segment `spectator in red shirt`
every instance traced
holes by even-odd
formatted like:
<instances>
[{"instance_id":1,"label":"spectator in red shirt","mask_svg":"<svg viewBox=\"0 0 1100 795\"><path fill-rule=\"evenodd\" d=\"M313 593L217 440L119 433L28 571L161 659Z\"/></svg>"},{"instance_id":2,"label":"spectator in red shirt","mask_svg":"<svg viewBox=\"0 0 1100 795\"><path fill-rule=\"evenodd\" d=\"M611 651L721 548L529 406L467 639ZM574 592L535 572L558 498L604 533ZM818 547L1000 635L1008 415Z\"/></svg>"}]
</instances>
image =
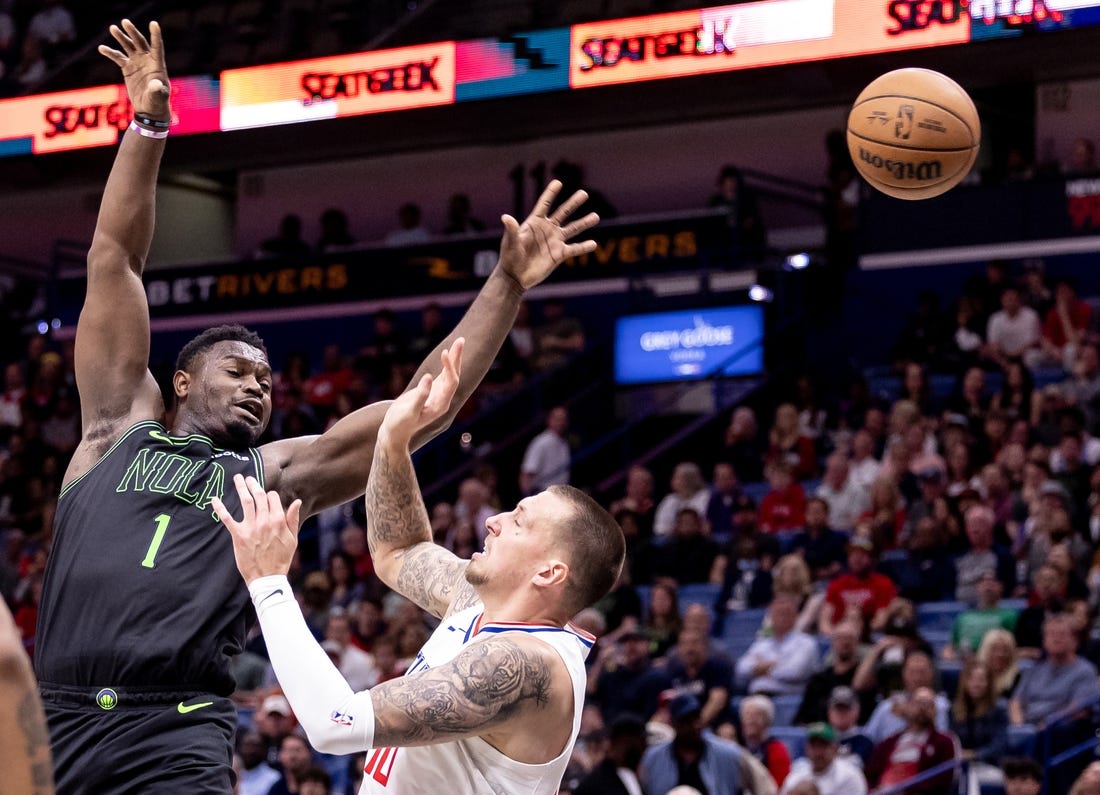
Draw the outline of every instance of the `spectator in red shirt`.
<instances>
[{"instance_id":1,"label":"spectator in red shirt","mask_svg":"<svg viewBox=\"0 0 1100 795\"><path fill-rule=\"evenodd\" d=\"M869 622L872 630L879 630L886 619L886 609L897 595L896 587L890 579L874 570L874 544L868 537L854 536L847 546L848 571L832 581L828 587L819 622L819 632L830 635L835 624L842 620L849 610L858 610L865 622Z\"/></svg>"},{"instance_id":2,"label":"spectator in red shirt","mask_svg":"<svg viewBox=\"0 0 1100 795\"><path fill-rule=\"evenodd\" d=\"M783 461L791 466L795 477L802 479L814 477L817 467L813 440L802 432L798 409L794 404L784 403L777 407L774 422L768 437L768 448L764 460L769 464Z\"/></svg>"},{"instance_id":3,"label":"spectator in red shirt","mask_svg":"<svg viewBox=\"0 0 1100 795\"><path fill-rule=\"evenodd\" d=\"M1055 286L1055 305L1047 312L1042 326L1041 347L1041 361L1029 363L1047 363L1063 365L1066 370L1071 371L1078 346L1086 335L1091 319L1091 308L1086 302L1078 298L1073 284L1067 280L1060 280Z\"/></svg>"},{"instance_id":4,"label":"spectator in red shirt","mask_svg":"<svg viewBox=\"0 0 1100 795\"><path fill-rule=\"evenodd\" d=\"M902 731L887 738L875 748L866 768L867 782L873 787L888 787L899 784L953 759L955 755L955 745L951 737L935 729L936 709L936 695L930 688L918 688L911 696L906 707L907 727ZM911 795L936 795L950 791L955 771L949 768L942 773L904 790Z\"/></svg>"},{"instance_id":5,"label":"spectator in red shirt","mask_svg":"<svg viewBox=\"0 0 1100 795\"><path fill-rule=\"evenodd\" d=\"M349 388L352 378L352 371L346 365L342 354L338 345L329 345L324 348L322 372L307 379L304 385L304 392L308 403L325 413L330 411L336 406L338 395Z\"/></svg>"},{"instance_id":6,"label":"spectator in red shirt","mask_svg":"<svg viewBox=\"0 0 1100 795\"><path fill-rule=\"evenodd\" d=\"M762 500L759 513L759 529L763 532L770 533L801 528L805 523L806 496L802 486L794 480L792 466L784 461L774 461L767 466L765 475L772 489Z\"/></svg>"}]
</instances>

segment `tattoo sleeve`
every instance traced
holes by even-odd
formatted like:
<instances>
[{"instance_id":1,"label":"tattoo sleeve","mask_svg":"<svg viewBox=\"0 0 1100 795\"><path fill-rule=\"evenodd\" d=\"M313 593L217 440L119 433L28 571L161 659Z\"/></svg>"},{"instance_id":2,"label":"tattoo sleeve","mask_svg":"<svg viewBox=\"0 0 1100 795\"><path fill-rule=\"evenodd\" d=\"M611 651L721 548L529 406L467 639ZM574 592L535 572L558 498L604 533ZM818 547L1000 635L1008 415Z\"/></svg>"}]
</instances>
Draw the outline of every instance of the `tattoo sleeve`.
<instances>
[{"instance_id":1,"label":"tattoo sleeve","mask_svg":"<svg viewBox=\"0 0 1100 795\"><path fill-rule=\"evenodd\" d=\"M426 745L478 735L499 727L523 712L544 710L549 705L552 674L547 657L503 635L473 644L449 663L414 675L388 681L371 689L375 713L375 747Z\"/></svg>"},{"instance_id":2,"label":"tattoo sleeve","mask_svg":"<svg viewBox=\"0 0 1100 795\"><path fill-rule=\"evenodd\" d=\"M368 530L368 545L379 575L385 582L426 610L439 617L445 615L459 593L467 599L473 590L462 577L468 563L433 543L430 522L420 491L411 459L407 451L398 451L379 440L366 489L366 507Z\"/></svg>"},{"instance_id":3,"label":"tattoo sleeve","mask_svg":"<svg viewBox=\"0 0 1100 795\"><path fill-rule=\"evenodd\" d=\"M4 779L0 784L0 792L27 793L34 795L52 795L54 791L49 740L44 713L38 695L29 661L21 647L10 651L5 650L0 658L0 766Z\"/></svg>"}]
</instances>

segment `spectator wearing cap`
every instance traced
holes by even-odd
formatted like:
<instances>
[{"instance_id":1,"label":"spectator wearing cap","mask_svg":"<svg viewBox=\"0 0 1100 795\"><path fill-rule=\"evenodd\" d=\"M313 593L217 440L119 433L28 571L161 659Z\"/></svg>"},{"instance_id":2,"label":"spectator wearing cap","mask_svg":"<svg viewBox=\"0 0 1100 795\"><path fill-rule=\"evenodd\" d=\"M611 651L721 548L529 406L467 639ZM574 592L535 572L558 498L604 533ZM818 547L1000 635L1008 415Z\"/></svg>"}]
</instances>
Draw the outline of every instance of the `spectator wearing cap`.
<instances>
[{"instance_id":1,"label":"spectator wearing cap","mask_svg":"<svg viewBox=\"0 0 1100 795\"><path fill-rule=\"evenodd\" d=\"M589 672L588 695L598 704L605 724L610 725L622 714L635 714L647 720L656 711L659 695L669 684L662 670L654 668L650 655L650 639L638 626L629 626L618 633L614 643L606 646L600 653L595 664Z\"/></svg>"},{"instance_id":2,"label":"spectator wearing cap","mask_svg":"<svg viewBox=\"0 0 1100 795\"><path fill-rule=\"evenodd\" d=\"M845 529L853 528L861 514L869 508L869 492L850 475L848 456L836 451L827 458L822 482L813 495L827 504L829 518L833 526Z\"/></svg>"},{"instance_id":3,"label":"spectator wearing cap","mask_svg":"<svg viewBox=\"0 0 1100 795\"><path fill-rule=\"evenodd\" d=\"M255 716L255 724L266 749L265 756L269 764L277 767L279 763L279 751L283 738L292 733L296 722L288 700L280 693L275 693L265 698Z\"/></svg>"},{"instance_id":4,"label":"spectator wearing cap","mask_svg":"<svg viewBox=\"0 0 1100 795\"><path fill-rule=\"evenodd\" d=\"M965 531L970 549L956 560L956 582L955 599L972 605L978 602L977 586L980 575L988 569L994 570L998 578L1010 592L1016 586L1016 565L1009 550L994 544L994 515L991 509L983 504L969 508L965 515Z\"/></svg>"},{"instance_id":5,"label":"spectator wearing cap","mask_svg":"<svg viewBox=\"0 0 1100 795\"><path fill-rule=\"evenodd\" d=\"M845 535L833 529L830 525L831 510L828 502L819 495L807 500L804 528L795 534L791 543L791 551L802 556L809 568L813 579L819 582L830 580L840 572L845 561L847 541Z\"/></svg>"},{"instance_id":6,"label":"spectator wearing cap","mask_svg":"<svg viewBox=\"0 0 1100 795\"><path fill-rule=\"evenodd\" d=\"M795 629L799 613L799 605L794 595L782 594L775 598L769 608L772 635L757 639L736 663L736 681L746 685L749 693L761 693L772 696L801 694L818 664L818 648L816 640L807 634Z\"/></svg>"},{"instance_id":7,"label":"spectator wearing cap","mask_svg":"<svg viewBox=\"0 0 1100 795\"><path fill-rule=\"evenodd\" d=\"M1001 766L1004 777L1004 785L1005 795L1039 795L1041 791L1043 778L1043 771L1041 765L1034 759L1026 757L1009 757L1001 760Z\"/></svg>"},{"instance_id":8,"label":"spectator wearing cap","mask_svg":"<svg viewBox=\"0 0 1100 795\"><path fill-rule=\"evenodd\" d=\"M847 548L847 572L838 576L828 587L819 622L819 630L824 634L831 634L832 629L845 615L849 609L858 610L874 630L881 627L886 615L886 608L897 595L896 587L888 578L874 571L874 545L870 538L855 535L849 542Z\"/></svg>"},{"instance_id":9,"label":"spectator wearing cap","mask_svg":"<svg viewBox=\"0 0 1100 795\"><path fill-rule=\"evenodd\" d=\"M861 770L845 758L838 756L838 742L833 728L828 723L814 723L807 728L806 756L795 761L781 791L781 795L789 795L793 788L804 781L813 781L821 795L867 795L867 785Z\"/></svg>"},{"instance_id":10,"label":"spectator wearing cap","mask_svg":"<svg viewBox=\"0 0 1100 795\"><path fill-rule=\"evenodd\" d=\"M1076 654L1077 641L1071 619L1066 613L1050 615L1043 624L1043 649L1046 657L1025 671L1009 705L1009 718L1013 725L1029 724L1040 725L1050 716L1075 704L1083 703L1097 693L1097 668Z\"/></svg>"},{"instance_id":11,"label":"spectator wearing cap","mask_svg":"<svg viewBox=\"0 0 1100 795\"><path fill-rule=\"evenodd\" d=\"M834 730L839 747L839 754L861 770L873 751L873 743L862 731L859 725L861 710L861 696L850 687L841 686L834 689L828 701L827 723Z\"/></svg>"},{"instance_id":12,"label":"spectator wearing cap","mask_svg":"<svg viewBox=\"0 0 1100 795\"><path fill-rule=\"evenodd\" d=\"M794 723L802 725L825 720L830 697L838 687L850 686L861 658L860 638L861 628L856 622L845 620L835 625L830 636L830 646L826 654L824 667L811 675L807 682L799 708L794 718ZM868 696L868 706L873 705L873 698Z\"/></svg>"},{"instance_id":13,"label":"spectator wearing cap","mask_svg":"<svg viewBox=\"0 0 1100 795\"><path fill-rule=\"evenodd\" d=\"M919 687L910 694L902 705L903 724L901 730L883 739L876 747L866 767L867 781L872 787L889 787L899 784L955 758L956 752L954 741L936 726L937 697L929 687ZM950 768L942 773L904 790L909 795L942 795L950 790L955 771Z\"/></svg>"},{"instance_id":14,"label":"spectator wearing cap","mask_svg":"<svg viewBox=\"0 0 1100 795\"><path fill-rule=\"evenodd\" d=\"M639 766L646 749L646 727L644 721L636 715L624 713L610 723L608 730L608 748L603 760L586 776L573 791L573 795L640 795L642 791L638 776Z\"/></svg>"},{"instance_id":15,"label":"spectator wearing cap","mask_svg":"<svg viewBox=\"0 0 1100 795\"><path fill-rule=\"evenodd\" d=\"M791 762L790 756L785 744L770 734L775 714L774 705L768 697L761 695L752 695L742 700L739 707L742 745L746 751L754 756L769 772L777 785L781 787L790 771Z\"/></svg>"},{"instance_id":16,"label":"spectator wearing cap","mask_svg":"<svg viewBox=\"0 0 1100 795\"><path fill-rule=\"evenodd\" d=\"M1014 609L1003 607L1000 603L1003 592L1003 586L994 568L986 568L979 571L976 587L977 603L975 608L966 610L955 617L952 627L950 644L943 649L944 659L967 659L978 651L986 634L991 630L999 628L1010 632L1014 630L1019 612Z\"/></svg>"},{"instance_id":17,"label":"spectator wearing cap","mask_svg":"<svg viewBox=\"0 0 1100 795\"><path fill-rule=\"evenodd\" d=\"M740 757L742 752L736 744L703 730L704 723L701 719L701 704L695 696L688 693L681 693L671 700L668 707L670 721L674 732L674 738L652 746L646 750L642 758L640 772L641 783L649 793L666 793L678 785L692 786L701 792L718 793L740 792L742 781Z\"/></svg>"}]
</instances>

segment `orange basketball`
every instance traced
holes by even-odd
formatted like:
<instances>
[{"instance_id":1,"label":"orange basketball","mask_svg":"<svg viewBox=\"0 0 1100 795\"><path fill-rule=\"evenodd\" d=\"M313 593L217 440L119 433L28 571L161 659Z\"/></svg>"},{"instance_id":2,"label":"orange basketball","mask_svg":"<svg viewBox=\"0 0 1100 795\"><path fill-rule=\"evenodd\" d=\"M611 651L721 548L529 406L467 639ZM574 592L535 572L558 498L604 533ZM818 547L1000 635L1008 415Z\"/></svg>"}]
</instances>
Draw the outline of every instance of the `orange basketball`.
<instances>
[{"instance_id":1,"label":"orange basketball","mask_svg":"<svg viewBox=\"0 0 1100 795\"><path fill-rule=\"evenodd\" d=\"M906 200L924 199L940 195L956 185L967 175L977 156L980 136L980 120L973 101L957 83L939 72L920 68L906 68L886 73L869 84L858 96L849 115L847 129L847 143L856 167L870 184L887 195Z\"/></svg>"}]
</instances>

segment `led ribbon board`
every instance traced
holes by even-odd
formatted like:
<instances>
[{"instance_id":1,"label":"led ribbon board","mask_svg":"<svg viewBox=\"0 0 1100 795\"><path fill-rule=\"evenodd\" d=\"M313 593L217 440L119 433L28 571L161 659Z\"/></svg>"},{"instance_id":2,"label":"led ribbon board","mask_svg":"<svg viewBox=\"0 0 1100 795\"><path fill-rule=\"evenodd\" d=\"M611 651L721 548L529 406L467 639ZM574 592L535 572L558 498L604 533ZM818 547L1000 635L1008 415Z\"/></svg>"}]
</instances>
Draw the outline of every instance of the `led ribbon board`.
<instances>
[{"instance_id":1,"label":"led ribbon board","mask_svg":"<svg viewBox=\"0 0 1100 795\"><path fill-rule=\"evenodd\" d=\"M455 41L230 70L222 72L221 121L223 131L325 119L331 119L405 109L452 104L455 99Z\"/></svg>"},{"instance_id":2,"label":"led ribbon board","mask_svg":"<svg viewBox=\"0 0 1100 795\"><path fill-rule=\"evenodd\" d=\"M0 155L37 154L116 144L119 135L129 124L133 111L123 85L119 84L17 98L0 101ZM219 131L218 83L205 75L172 79L171 83L173 116L171 130L174 135Z\"/></svg>"},{"instance_id":3,"label":"led ribbon board","mask_svg":"<svg viewBox=\"0 0 1100 795\"><path fill-rule=\"evenodd\" d=\"M970 24L965 14L948 22L913 30L905 37L890 32L900 27L888 0L765 0L749 3L642 17L580 24L572 26L570 85L576 88L687 76L907 49L969 42ZM922 0L913 6L935 6L934 0Z\"/></svg>"}]
</instances>

